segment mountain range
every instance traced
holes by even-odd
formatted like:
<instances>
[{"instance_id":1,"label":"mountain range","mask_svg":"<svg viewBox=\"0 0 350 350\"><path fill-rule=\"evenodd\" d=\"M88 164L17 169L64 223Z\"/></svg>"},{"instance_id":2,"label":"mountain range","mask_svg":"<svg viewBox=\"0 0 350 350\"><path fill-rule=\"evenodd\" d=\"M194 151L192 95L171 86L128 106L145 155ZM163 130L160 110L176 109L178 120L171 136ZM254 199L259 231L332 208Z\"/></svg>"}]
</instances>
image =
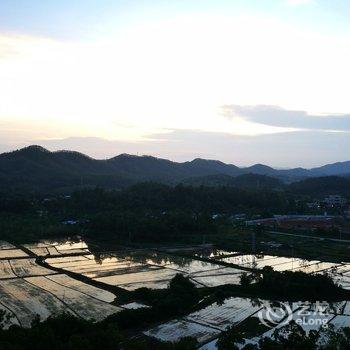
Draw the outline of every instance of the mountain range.
<instances>
[{"instance_id":1,"label":"mountain range","mask_svg":"<svg viewBox=\"0 0 350 350\"><path fill-rule=\"evenodd\" d=\"M42 147L33 145L16 151L0 154L0 188L22 188L41 191L67 191L84 186L101 186L111 188L122 188L143 181L155 181L170 184L184 183L194 185L202 184L213 185L223 185L243 187L249 187L253 186L275 188L287 183L295 182L309 178L327 176L333 176L350 177L350 162L335 163L312 169L297 168L280 170L261 164L256 164L252 166L243 168L216 160L197 159L181 163L149 156L140 156L124 154L105 160L98 160L74 151L60 151L52 152Z\"/></svg>"}]
</instances>

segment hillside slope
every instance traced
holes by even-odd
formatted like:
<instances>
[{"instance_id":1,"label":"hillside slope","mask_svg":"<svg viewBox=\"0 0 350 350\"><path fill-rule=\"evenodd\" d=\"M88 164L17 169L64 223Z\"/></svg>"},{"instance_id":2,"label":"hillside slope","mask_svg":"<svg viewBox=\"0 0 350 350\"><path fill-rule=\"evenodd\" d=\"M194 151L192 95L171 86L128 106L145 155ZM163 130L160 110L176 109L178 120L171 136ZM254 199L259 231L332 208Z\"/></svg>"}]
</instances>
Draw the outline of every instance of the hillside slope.
<instances>
[{"instance_id":1,"label":"hillside slope","mask_svg":"<svg viewBox=\"0 0 350 350\"><path fill-rule=\"evenodd\" d=\"M338 163L319 168L307 170L302 168L282 170L274 169L262 164L257 164L246 168L242 168L215 160L197 159L181 163L149 156L139 156L124 154L105 160L97 160L77 152L67 151L51 152L39 146L31 146L12 152L0 154L0 188L13 188L43 191L68 191L82 187L97 186L118 189L143 181L153 181L168 184L184 183L196 185L203 184L214 186L220 185L256 188L281 188L281 180L287 183L308 178L314 176L324 176L323 172L340 170L345 177L347 173L347 164L338 165Z\"/></svg>"}]
</instances>

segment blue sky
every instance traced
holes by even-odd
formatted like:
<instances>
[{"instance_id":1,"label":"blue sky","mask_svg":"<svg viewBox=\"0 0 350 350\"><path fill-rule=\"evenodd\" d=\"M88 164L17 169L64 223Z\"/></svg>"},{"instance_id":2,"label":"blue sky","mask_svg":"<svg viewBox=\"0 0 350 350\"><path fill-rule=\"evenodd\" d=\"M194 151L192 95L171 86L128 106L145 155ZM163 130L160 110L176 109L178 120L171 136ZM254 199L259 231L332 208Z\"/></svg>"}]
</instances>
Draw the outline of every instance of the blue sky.
<instances>
[{"instance_id":1,"label":"blue sky","mask_svg":"<svg viewBox=\"0 0 350 350\"><path fill-rule=\"evenodd\" d=\"M294 24L313 28L325 32L333 32L340 31L342 35L349 31L350 2L343 0L286 1L274 0L188 0L167 1L163 0L61 0L1 0L0 5L0 30L9 32L44 35L67 38L83 38L94 37L100 34L95 30L100 30L104 35L106 29L117 30L122 27L143 21L156 20L172 17L181 14L211 13L218 14L264 14L277 17Z\"/></svg>"},{"instance_id":2,"label":"blue sky","mask_svg":"<svg viewBox=\"0 0 350 350\"><path fill-rule=\"evenodd\" d=\"M100 158L123 152L147 153L182 161L197 157L214 158L242 165L263 162L276 166L313 166L335 161L349 160L350 104L347 93L350 76L348 65L350 58L350 2L343 0L221 0L184 1L40 0L1 0L0 6L0 152L35 143L45 145L51 149L64 148L78 149ZM298 141L310 150L294 156ZM326 150L319 145L330 141L333 145ZM189 142L189 135L193 135L193 142Z\"/></svg>"}]
</instances>

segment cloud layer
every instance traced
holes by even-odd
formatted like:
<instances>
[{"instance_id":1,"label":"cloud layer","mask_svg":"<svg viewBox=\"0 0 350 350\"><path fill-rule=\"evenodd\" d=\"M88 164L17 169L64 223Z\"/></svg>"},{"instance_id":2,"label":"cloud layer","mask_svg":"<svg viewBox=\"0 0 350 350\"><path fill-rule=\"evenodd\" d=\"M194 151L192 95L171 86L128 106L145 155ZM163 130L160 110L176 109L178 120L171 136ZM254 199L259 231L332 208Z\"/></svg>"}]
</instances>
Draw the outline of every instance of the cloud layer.
<instances>
[{"instance_id":1,"label":"cloud layer","mask_svg":"<svg viewBox=\"0 0 350 350\"><path fill-rule=\"evenodd\" d=\"M313 130L336 131L350 131L350 114L326 115L315 115L309 114L305 111L289 110L276 106L259 105L253 106L226 105L222 107L222 114L229 118L240 117L248 121L260 124L277 127L290 128L302 130Z\"/></svg>"},{"instance_id":2,"label":"cloud layer","mask_svg":"<svg viewBox=\"0 0 350 350\"><path fill-rule=\"evenodd\" d=\"M178 161L187 161L198 157L210 159L218 159L230 163L247 166L257 163L262 163L277 167L312 167L349 159L350 150L349 133L343 133L308 131L291 132L254 136L234 135L226 133L197 131L193 130L174 130L167 134L158 134L152 135L152 140L147 140L136 142L114 141L98 138L72 138L41 141L37 143L52 150L67 149L76 150L97 158L111 157L121 153L146 154Z\"/></svg>"}]
</instances>

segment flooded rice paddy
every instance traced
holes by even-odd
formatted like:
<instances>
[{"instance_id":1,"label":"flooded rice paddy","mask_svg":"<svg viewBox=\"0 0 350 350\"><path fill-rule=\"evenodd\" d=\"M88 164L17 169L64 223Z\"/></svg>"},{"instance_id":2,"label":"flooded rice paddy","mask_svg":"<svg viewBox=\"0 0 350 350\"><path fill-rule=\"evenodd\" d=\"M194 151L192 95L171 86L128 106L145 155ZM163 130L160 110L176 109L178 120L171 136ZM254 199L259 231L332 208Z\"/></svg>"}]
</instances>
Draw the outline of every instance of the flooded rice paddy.
<instances>
[{"instance_id":1,"label":"flooded rice paddy","mask_svg":"<svg viewBox=\"0 0 350 350\"><path fill-rule=\"evenodd\" d=\"M5 310L8 316L5 327L15 324L28 327L38 314L42 321L50 316L65 312L86 319L100 320L107 316L125 309L137 309L149 306L135 302L117 306L118 295L111 292L109 286L114 286L129 291L144 287L158 289L167 288L171 279L178 273L188 276L197 287L212 287L228 284L239 284L241 275L246 272L262 269L268 265L277 271L302 271L308 273L331 273L335 281L350 290L350 263L336 263L280 256L243 254L236 251L215 249L211 247L199 248L163 248L158 250L122 249L111 252L96 252L96 246L92 252L85 242L42 242L17 246L0 240L0 309ZM202 345L202 349L215 349L215 340L221 332L229 326L236 325L248 319L255 318L264 308L265 301L240 298L228 298L220 304L215 303L179 319L175 319L147 330L145 334L165 341L176 341L185 336L195 336ZM350 326L350 305L347 301L328 307L324 315L308 315L312 320L323 319L337 327ZM261 336L269 336L281 323L276 315L275 324L246 342L258 342ZM308 330L317 328L320 322L309 322ZM292 303L291 308L294 315L300 307Z\"/></svg>"},{"instance_id":2,"label":"flooded rice paddy","mask_svg":"<svg viewBox=\"0 0 350 350\"><path fill-rule=\"evenodd\" d=\"M153 253L142 251L134 251L130 252L116 252L101 256L91 255L83 255L79 257L67 257L65 256L45 259L47 263L56 268L62 269L62 272L66 271L80 274L91 279L128 290L133 290L143 287L162 289L167 287L170 281L176 274L181 273L189 277L197 286L208 286L210 287L225 284L234 284L239 283L239 278L243 271L238 269L223 266L213 262L208 262L185 257L180 257L171 255L164 252L160 253L154 252Z\"/></svg>"},{"instance_id":3,"label":"flooded rice paddy","mask_svg":"<svg viewBox=\"0 0 350 350\"><path fill-rule=\"evenodd\" d=\"M38 315L42 321L52 315L57 315L65 312L86 319L100 320L123 309L112 304L117 296L107 291L85 283L49 268L39 265L36 261L36 256L69 256L73 254L88 254L89 250L84 242L75 243L39 243L17 247L1 240L0 245L0 309L5 311L7 316L4 328L8 328L12 323L29 328L32 322ZM80 261L81 257L69 257Z\"/></svg>"}]
</instances>

